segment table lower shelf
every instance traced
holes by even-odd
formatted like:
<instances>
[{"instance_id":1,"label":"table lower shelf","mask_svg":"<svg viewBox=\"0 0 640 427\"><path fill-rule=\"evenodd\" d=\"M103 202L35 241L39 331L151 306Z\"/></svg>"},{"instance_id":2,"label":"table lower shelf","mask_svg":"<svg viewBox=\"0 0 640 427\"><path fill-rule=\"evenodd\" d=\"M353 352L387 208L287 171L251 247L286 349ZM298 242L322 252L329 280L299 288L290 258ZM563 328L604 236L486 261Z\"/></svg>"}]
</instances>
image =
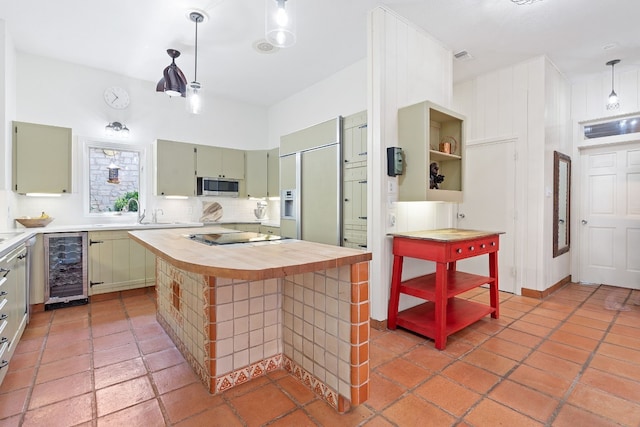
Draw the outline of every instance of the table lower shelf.
<instances>
[{"instance_id":1,"label":"table lower shelf","mask_svg":"<svg viewBox=\"0 0 640 427\"><path fill-rule=\"evenodd\" d=\"M445 335L442 339L442 346L436 342L436 348L443 349L446 341L446 337L462 329L486 316L495 312L495 308L487 305L478 303L463 299L455 298L450 298L447 303L446 316ZM436 335L437 329L435 319L435 304L432 302L427 302L398 313L397 320L397 325L438 341Z\"/></svg>"}]
</instances>

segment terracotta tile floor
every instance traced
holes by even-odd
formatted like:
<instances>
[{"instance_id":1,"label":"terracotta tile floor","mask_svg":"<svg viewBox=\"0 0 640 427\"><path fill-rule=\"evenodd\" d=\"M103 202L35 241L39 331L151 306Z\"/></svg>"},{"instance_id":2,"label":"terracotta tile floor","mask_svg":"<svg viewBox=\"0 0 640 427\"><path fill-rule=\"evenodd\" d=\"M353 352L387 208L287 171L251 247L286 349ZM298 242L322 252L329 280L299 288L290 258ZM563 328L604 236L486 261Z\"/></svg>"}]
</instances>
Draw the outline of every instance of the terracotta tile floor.
<instances>
[{"instance_id":1,"label":"terracotta tile floor","mask_svg":"<svg viewBox=\"0 0 640 427\"><path fill-rule=\"evenodd\" d=\"M35 314L19 345L0 390L0 426L164 426L438 426L640 426L640 291L570 284L543 301L501 293L501 319L486 318L450 337L445 351L435 351L432 341L402 330L392 331L372 330L371 353L371 399L341 416L283 370L214 396L208 394L155 319L153 294L131 296ZM488 290L479 288L463 296L486 303ZM630 311L614 311L603 308L613 301L625 305Z\"/></svg>"}]
</instances>

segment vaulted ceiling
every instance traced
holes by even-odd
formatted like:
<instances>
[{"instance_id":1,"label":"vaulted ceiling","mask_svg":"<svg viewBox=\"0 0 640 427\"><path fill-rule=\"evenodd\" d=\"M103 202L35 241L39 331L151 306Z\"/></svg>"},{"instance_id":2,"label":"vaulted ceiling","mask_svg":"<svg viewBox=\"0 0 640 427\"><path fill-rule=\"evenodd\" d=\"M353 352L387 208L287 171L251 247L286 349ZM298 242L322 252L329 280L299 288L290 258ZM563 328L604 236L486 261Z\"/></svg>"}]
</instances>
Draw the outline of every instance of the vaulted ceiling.
<instances>
[{"instance_id":1,"label":"vaulted ceiling","mask_svg":"<svg viewBox=\"0 0 640 427\"><path fill-rule=\"evenodd\" d=\"M189 10L198 9L206 12L209 20L199 26L198 79L207 90L218 95L258 105L271 105L365 57L367 46L367 12L376 6L383 5L417 25L455 52L466 50L472 58L464 61L454 60L454 81L458 81L539 55L545 54L571 81L599 73L605 76L611 71L604 63L617 57L622 60L615 70L640 66L640 40L637 21L640 14L640 2L636 0L540 0L530 5L519 5L507 0L298 0L296 45L269 54L259 53L253 45L264 38L265 0L49 0L22 0L0 2L0 18L4 21L18 51L54 58L109 71L144 80L157 82L170 61L166 48L178 49L183 53L176 61L189 80L193 76L195 25L187 17Z\"/></svg>"}]
</instances>

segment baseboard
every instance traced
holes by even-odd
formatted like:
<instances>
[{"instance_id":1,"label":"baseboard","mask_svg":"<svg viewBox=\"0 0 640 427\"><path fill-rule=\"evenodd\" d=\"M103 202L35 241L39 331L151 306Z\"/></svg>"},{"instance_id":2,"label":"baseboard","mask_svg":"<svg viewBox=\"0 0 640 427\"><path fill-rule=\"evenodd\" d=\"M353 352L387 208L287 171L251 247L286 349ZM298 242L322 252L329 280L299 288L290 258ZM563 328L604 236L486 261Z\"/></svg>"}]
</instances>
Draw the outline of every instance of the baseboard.
<instances>
[{"instance_id":1,"label":"baseboard","mask_svg":"<svg viewBox=\"0 0 640 427\"><path fill-rule=\"evenodd\" d=\"M378 320L370 319L370 327L377 330L386 330L387 328L387 320L383 320L383 321Z\"/></svg>"},{"instance_id":2,"label":"baseboard","mask_svg":"<svg viewBox=\"0 0 640 427\"><path fill-rule=\"evenodd\" d=\"M89 303L97 302L130 297L148 294L155 294L155 286L148 286L150 287L145 287L128 290L117 291L100 294L93 295L88 297ZM41 303L37 304L30 304L30 313L37 313L45 311L45 304Z\"/></svg>"},{"instance_id":3,"label":"baseboard","mask_svg":"<svg viewBox=\"0 0 640 427\"><path fill-rule=\"evenodd\" d=\"M550 287L542 291L534 290L533 289L521 288L521 295L527 297L539 299L543 299L560 289L567 284L571 282L571 274Z\"/></svg>"}]
</instances>

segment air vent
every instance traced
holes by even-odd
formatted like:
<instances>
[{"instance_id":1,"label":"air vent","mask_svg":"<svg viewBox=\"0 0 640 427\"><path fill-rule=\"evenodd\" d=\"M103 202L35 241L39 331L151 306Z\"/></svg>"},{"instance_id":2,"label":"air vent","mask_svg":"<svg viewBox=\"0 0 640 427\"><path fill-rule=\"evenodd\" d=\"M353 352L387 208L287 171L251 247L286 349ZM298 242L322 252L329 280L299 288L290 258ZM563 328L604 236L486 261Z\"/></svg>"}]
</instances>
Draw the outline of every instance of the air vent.
<instances>
[{"instance_id":1,"label":"air vent","mask_svg":"<svg viewBox=\"0 0 640 427\"><path fill-rule=\"evenodd\" d=\"M472 57L466 50L462 50L453 54L454 58L460 61L464 61L472 59Z\"/></svg>"}]
</instances>

